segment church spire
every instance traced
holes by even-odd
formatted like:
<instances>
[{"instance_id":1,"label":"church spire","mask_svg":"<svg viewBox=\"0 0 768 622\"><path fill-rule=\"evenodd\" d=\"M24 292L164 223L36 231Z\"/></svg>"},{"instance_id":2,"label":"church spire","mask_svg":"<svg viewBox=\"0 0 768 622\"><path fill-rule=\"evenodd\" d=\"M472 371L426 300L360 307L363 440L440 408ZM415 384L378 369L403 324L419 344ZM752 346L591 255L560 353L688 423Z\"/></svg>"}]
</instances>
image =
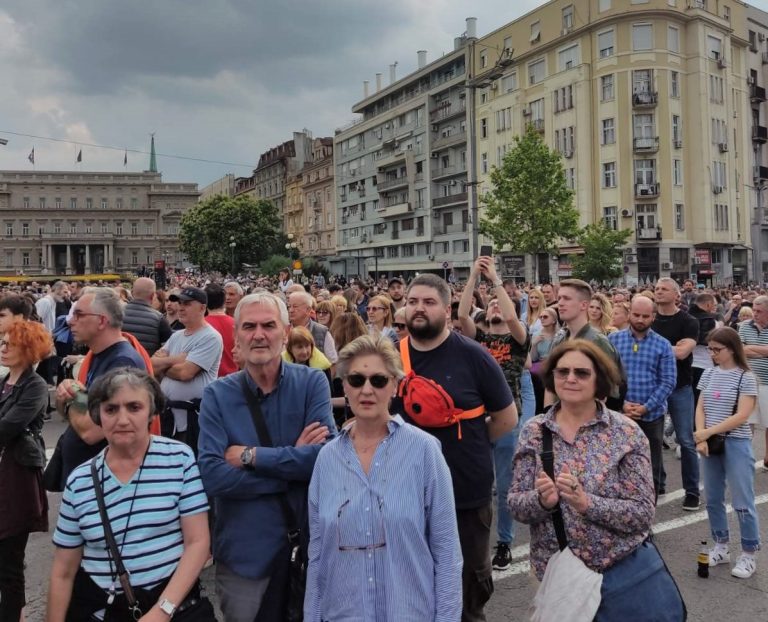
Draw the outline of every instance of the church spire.
<instances>
[{"instance_id":1,"label":"church spire","mask_svg":"<svg viewBox=\"0 0 768 622\"><path fill-rule=\"evenodd\" d=\"M149 172L158 173L157 168L155 147L154 134L153 132L151 135L151 147L149 167Z\"/></svg>"}]
</instances>

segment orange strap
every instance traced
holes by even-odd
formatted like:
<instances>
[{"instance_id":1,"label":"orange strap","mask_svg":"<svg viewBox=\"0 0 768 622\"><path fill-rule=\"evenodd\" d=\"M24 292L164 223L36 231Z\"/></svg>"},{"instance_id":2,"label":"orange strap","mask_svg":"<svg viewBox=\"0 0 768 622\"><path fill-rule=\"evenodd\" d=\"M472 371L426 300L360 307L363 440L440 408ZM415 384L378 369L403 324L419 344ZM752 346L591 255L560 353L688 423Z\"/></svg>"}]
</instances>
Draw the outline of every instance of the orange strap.
<instances>
[{"instance_id":1,"label":"orange strap","mask_svg":"<svg viewBox=\"0 0 768 622\"><path fill-rule=\"evenodd\" d=\"M399 345L401 357L405 374L410 373L412 369L409 351L409 337L406 337L400 340ZM483 415L486 413L486 409L484 405L479 406L468 410L462 410L457 416L458 419L472 419Z\"/></svg>"}]
</instances>

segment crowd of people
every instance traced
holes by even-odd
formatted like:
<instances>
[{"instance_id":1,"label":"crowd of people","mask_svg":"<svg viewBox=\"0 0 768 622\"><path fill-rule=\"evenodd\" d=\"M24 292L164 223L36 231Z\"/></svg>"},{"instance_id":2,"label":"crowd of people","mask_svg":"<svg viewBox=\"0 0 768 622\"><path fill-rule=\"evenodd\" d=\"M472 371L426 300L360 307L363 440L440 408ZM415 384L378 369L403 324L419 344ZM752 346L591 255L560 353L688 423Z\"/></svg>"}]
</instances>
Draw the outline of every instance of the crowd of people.
<instances>
[{"instance_id":1,"label":"crowd of people","mask_svg":"<svg viewBox=\"0 0 768 622\"><path fill-rule=\"evenodd\" d=\"M536 286L499 278L493 257L478 257L466 283L456 284L429 273L414 277L294 282L288 268L274 277L227 279L209 275L175 274L166 290L145 276L124 284L55 283L49 287L7 287L0 302L0 622L23 621L25 550L30 533L48 530L48 492L62 492L48 595L48 622L92 620L214 620L214 610L198 583L203 567L214 564L217 602L226 622L283 621L296 606L296 570L306 561L304 620L486 620L485 607L493 593L492 571L510 568L517 522L530 525L531 566L540 581L569 553L588 571L602 576L593 616L598 620L631 619L641 605L656 620L684 620L686 607L651 535L656 502L667 491L662 449L677 445L685 494L681 510L699 510L702 483L713 540L708 565L731 564L725 492L729 489L742 540L730 574L746 580L756 572L760 537L755 505L753 436L768 426L768 295L756 288L713 289L663 278L646 288L594 287L575 278ZM68 424L47 464L42 427L54 415Z\"/></svg>"}]
</instances>

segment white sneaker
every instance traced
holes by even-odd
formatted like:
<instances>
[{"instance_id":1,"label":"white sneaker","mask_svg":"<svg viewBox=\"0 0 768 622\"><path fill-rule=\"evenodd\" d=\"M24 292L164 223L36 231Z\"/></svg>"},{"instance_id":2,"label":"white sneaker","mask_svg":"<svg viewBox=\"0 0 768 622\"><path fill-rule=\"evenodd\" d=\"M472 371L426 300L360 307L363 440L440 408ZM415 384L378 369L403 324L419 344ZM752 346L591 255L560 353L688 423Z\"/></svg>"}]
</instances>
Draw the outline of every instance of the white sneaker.
<instances>
[{"instance_id":1,"label":"white sneaker","mask_svg":"<svg viewBox=\"0 0 768 622\"><path fill-rule=\"evenodd\" d=\"M756 569L756 560L754 555L751 555L742 553L737 560L736 564L731 571L731 575L738 578L746 579L751 577L754 573Z\"/></svg>"},{"instance_id":2,"label":"white sneaker","mask_svg":"<svg viewBox=\"0 0 768 622\"><path fill-rule=\"evenodd\" d=\"M712 567L730 562L730 554L728 549L724 547L716 547L709 550L709 566Z\"/></svg>"}]
</instances>

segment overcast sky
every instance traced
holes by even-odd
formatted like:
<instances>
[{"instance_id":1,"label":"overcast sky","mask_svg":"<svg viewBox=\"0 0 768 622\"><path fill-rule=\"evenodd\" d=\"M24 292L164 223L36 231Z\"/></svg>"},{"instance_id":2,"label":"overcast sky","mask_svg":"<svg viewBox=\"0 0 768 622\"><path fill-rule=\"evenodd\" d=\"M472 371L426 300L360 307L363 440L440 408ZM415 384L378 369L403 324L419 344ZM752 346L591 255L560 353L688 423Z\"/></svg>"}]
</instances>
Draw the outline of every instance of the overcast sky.
<instances>
[{"instance_id":1,"label":"overcast sky","mask_svg":"<svg viewBox=\"0 0 768 622\"><path fill-rule=\"evenodd\" d=\"M397 61L398 78L416 69L416 50L427 49L429 62L453 48L453 38L465 32L465 16L478 17L478 35L486 34L543 3L538 0L485 0L473 3L457 0L203 0L2 0L0 7L0 136L10 142L0 149L0 169L32 169L27 157L34 146L37 170L72 170L78 149L83 148L82 170L123 170L124 148L148 151L150 131L156 133L157 152L247 165L243 166L194 162L158 156L158 165L166 181L192 181L204 185L232 171L236 176L248 175L263 151L290 138L292 131L307 128L316 136L333 135L333 130L354 118L350 106L361 99L363 79L375 84L375 72L382 72L387 85L390 63ZM119 147L117 151L13 135L7 132ZM148 168L148 156L128 153L128 172ZM752 4L768 10L768 0L755 0Z\"/></svg>"}]
</instances>

